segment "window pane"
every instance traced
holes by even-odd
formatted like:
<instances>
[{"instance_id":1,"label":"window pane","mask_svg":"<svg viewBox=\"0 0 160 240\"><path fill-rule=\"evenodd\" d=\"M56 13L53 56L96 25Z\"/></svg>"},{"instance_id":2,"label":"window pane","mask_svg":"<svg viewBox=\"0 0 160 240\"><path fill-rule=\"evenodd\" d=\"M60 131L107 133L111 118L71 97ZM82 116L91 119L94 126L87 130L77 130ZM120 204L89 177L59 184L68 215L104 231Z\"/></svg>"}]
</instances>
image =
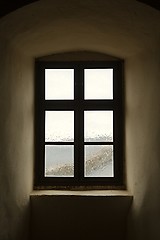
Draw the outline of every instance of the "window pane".
<instances>
[{"instance_id":1,"label":"window pane","mask_svg":"<svg viewBox=\"0 0 160 240\"><path fill-rule=\"evenodd\" d=\"M85 142L104 142L109 141L107 142L113 141L113 111L85 111L84 114L84 132Z\"/></svg>"},{"instance_id":2,"label":"window pane","mask_svg":"<svg viewBox=\"0 0 160 240\"><path fill-rule=\"evenodd\" d=\"M68 145L46 145L45 148L45 177L74 177L74 146Z\"/></svg>"},{"instance_id":3,"label":"window pane","mask_svg":"<svg viewBox=\"0 0 160 240\"><path fill-rule=\"evenodd\" d=\"M74 70L72 69L45 69L45 100L50 99L54 100L59 99L73 99L74 97Z\"/></svg>"},{"instance_id":4,"label":"window pane","mask_svg":"<svg viewBox=\"0 0 160 240\"><path fill-rule=\"evenodd\" d=\"M85 87L85 91L84 96L85 94L85 99L113 99L113 69L85 69L85 77L84 81Z\"/></svg>"},{"instance_id":5,"label":"window pane","mask_svg":"<svg viewBox=\"0 0 160 240\"><path fill-rule=\"evenodd\" d=\"M47 142L64 141L62 142L74 141L74 112L72 111L46 111L45 114L45 141Z\"/></svg>"},{"instance_id":6,"label":"window pane","mask_svg":"<svg viewBox=\"0 0 160 240\"><path fill-rule=\"evenodd\" d=\"M85 177L114 177L113 164L113 146L109 145L86 145L85 148Z\"/></svg>"}]
</instances>

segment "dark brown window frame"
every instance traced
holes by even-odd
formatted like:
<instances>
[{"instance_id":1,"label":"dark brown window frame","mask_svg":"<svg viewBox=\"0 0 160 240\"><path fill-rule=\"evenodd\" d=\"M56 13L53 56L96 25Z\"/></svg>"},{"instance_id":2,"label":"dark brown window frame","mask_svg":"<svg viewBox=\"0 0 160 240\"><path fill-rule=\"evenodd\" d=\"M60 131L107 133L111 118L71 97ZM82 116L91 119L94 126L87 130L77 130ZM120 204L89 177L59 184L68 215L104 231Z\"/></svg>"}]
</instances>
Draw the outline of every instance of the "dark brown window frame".
<instances>
[{"instance_id":1,"label":"dark brown window frame","mask_svg":"<svg viewBox=\"0 0 160 240\"><path fill-rule=\"evenodd\" d=\"M35 86L35 101L36 105L35 120L35 143L36 147L35 158L35 188L54 189L78 188L87 189L113 189L117 187L124 188L124 123L123 100L123 61L86 61L64 62L56 62L36 61L35 68L36 77ZM60 142L48 143L51 144L55 144L64 145L62 144L74 145L74 177L44 177L45 132L45 110L49 111L53 110L57 111L62 110L73 110L75 113L74 122L75 120L74 131L74 142ZM84 144L97 145L114 145L114 177L84 177ZM113 142L84 142L84 117L83 119L84 110L113 110ZM84 69L102 69L113 68L113 100L84 100ZM74 69L74 100L45 100L45 69Z\"/></svg>"}]
</instances>

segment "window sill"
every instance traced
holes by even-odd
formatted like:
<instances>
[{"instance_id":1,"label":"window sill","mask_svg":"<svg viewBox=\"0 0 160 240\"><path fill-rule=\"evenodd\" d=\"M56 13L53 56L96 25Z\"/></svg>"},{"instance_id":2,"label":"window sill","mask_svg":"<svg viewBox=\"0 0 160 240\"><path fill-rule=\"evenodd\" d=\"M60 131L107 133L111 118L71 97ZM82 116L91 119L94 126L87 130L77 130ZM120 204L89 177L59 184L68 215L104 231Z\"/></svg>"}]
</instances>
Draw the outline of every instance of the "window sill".
<instances>
[{"instance_id":1,"label":"window sill","mask_svg":"<svg viewBox=\"0 0 160 240\"><path fill-rule=\"evenodd\" d=\"M60 190L35 190L30 194L31 198L37 196L37 197L44 196L88 196L97 196L114 197L130 197L128 198L132 199L132 195L127 191L123 190L98 190L78 191Z\"/></svg>"}]
</instances>

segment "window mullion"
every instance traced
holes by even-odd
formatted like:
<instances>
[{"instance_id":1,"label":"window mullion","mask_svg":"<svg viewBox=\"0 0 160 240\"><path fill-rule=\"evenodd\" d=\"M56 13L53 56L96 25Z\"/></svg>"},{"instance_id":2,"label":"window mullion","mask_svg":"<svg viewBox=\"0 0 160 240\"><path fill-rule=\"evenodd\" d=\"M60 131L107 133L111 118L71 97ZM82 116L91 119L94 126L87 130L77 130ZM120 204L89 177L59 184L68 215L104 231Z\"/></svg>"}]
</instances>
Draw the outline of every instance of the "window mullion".
<instances>
[{"instance_id":1,"label":"window mullion","mask_svg":"<svg viewBox=\"0 0 160 240\"><path fill-rule=\"evenodd\" d=\"M84 166L83 159L84 153L83 147L84 143L84 130L83 132L84 126L84 122L83 117L84 119L83 100L84 91L83 88L83 69L80 67L76 67L75 70L75 127L74 125L75 133L75 178L78 184L79 184L81 179L83 178L84 172Z\"/></svg>"}]
</instances>

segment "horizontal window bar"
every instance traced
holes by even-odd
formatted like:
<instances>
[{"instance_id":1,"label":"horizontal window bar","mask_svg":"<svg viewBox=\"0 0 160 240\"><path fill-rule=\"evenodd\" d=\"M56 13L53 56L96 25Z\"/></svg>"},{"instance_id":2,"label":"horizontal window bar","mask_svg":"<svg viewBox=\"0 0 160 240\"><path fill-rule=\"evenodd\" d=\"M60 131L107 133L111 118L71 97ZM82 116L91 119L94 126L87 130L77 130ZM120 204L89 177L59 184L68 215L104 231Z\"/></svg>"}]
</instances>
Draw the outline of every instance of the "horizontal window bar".
<instances>
[{"instance_id":1,"label":"horizontal window bar","mask_svg":"<svg viewBox=\"0 0 160 240\"><path fill-rule=\"evenodd\" d=\"M50 110L55 109L64 110L68 109L66 110L73 110L75 107L74 101L72 100L64 100L66 101L62 100L57 100L59 101L55 100L48 100L44 102L44 106L46 110Z\"/></svg>"},{"instance_id":2,"label":"horizontal window bar","mask_svg":"<svg viewBox=\"0 0 160 240\"><path fill-rule=\"evenodd\" d=\"M114 101L110 101L92 100L82 100L78 101L75 100L71 101L45 101L44 108L47 110L54 110L52 109L59 110L72 110L78 108L78 110L81 106L81 109L87 110L94 110L98 109L103 110L112 110L117 106L114 103Z\"/></svg>"},{"instance_id":3,"label":"horizontal window bar","mask_svg":"<svg viewBox=\"0 0 160 240\"><path fill-rule=\"evenodd\" d=\"M117 70L117 67L121 65L122 64L116 61L82 61L72 61L66 62L60 61L62 62L56 61L52 62L48 61L37 61L37 62L39 69L39 70L44 71L44 69L54 69L71 68L76 68L78 67L82 69L91 68L97 68L101 69L106 68L104 69L111 68Z\"/></svg>"}]
</instances>

